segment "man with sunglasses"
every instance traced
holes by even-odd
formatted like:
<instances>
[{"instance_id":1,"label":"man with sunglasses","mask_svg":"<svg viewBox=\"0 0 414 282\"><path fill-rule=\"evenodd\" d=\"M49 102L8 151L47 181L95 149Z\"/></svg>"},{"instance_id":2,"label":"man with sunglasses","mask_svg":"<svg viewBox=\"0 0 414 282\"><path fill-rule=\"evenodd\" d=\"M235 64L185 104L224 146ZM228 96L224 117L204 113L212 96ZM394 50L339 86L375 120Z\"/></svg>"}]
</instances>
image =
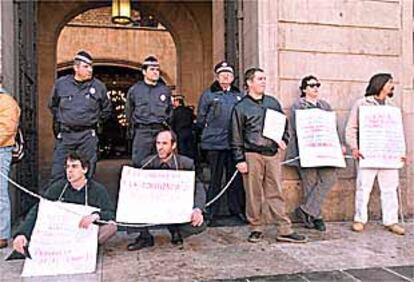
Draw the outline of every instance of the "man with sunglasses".
<instances>
[{"instance_id":1,"label":"man with sunglasses","mask_svg":"<svg viewBox=\"0 0 414 282\"><path fill-rule=\"evenodd\" d=\"M107 120L112 114L112 106L107 94L107 90L104 84L98 79L93 77L93 63L91 55L84 51L80 51L75 55L73 66L74 74L67 75L60 78L55 83L49 102L49 107L53 115L54 121L54 132L56 136L56 143L54 152L50 184L65 177L65 172L64 165L65 157L69 151L77 151L88 158L90 165L88 172L88 178L92 177L94 173L97 159L97 154L98 138L96 134L97 125L101 121Z\"/></svg>"},{"instance_id":2,"label":"man with sunglasses","mask_svg":"<svg viewBox=\"0 0 414 282\"><path fill-rule=\"evenodd\" d=\"M333 167L301 167L300 162L297 158L296 160L287 163L286 165L291 166L296 168L302 182L303 194L303 203L295 210L296 214L303 222L306 228L313 228L320 231L325 231L326 227L321 214L321 210L326 194L333 186L337 180L336 169ZM326 111L332 111L331 106L325 101L319 98L320 94L318 89L321 85L318 79L314 75L309 75L302 79L300 87L301 95L299 99L292 105L290 115L290 131L291 137L290 142L287 148L286 156L286 160L291 160L300 155L299 154L296 126L296 110L313 109L320 109Z\"/></svg>"}]
</instances>

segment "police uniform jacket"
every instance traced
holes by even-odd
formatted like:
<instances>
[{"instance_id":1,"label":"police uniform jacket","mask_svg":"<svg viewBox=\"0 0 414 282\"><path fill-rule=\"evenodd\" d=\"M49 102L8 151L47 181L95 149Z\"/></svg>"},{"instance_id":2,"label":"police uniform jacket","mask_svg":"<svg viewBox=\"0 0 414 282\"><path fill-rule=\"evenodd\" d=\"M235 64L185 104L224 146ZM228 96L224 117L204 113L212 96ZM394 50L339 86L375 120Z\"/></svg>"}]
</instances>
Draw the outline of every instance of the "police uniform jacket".
<instances>
[{"instance_id":1,"label":"police uniform jacket","mask_svg":"<svg viewBox=\"0 0 414 282\"><path fill-rule=\"evenodd\" d=\"M278 144L274 141L268 138L264 137L262 133L264 124L265 113L267 109L271 109L283 113L280 103L274 98L268 95L264 95L261 99L257 100L253 99L250 95L246 95L234 108L232 116L231 146L234 158L237 163L245 161L245 152L253 152L268 156L272 156L276 154L278 150ZM286 124L282 139L287 145L289 140L288 124Z\"/></svg>"},{"instance_id":2,"label":"police uniform jacket","mask_svg":"<svg viewBox=\"0 0 414 282\"><path fill-rule=\"evenodd\" d=\"M107 90L105 86L100 80L93 78L87 81L81 82L76 81L73 75L66 75L57 80L53 89L52 94L49 100L49 107L56 121L69 129L83 128L94 128L100 119L105 120L111 116L112 112L111 102L107 95Z\"/></svg>"},{"instance_id":3,"label":"police uniform jacket","mask_svg":"<svg viewBox=\"0 0 414 282\"><path fill-rule=\"evenodd\" d=\"M149 85L143 81L139 81L130 88L127 95L127 106L126 110L129 121L136 125L169 124L172 116L172 111L171 92L169 88L161 82L159 80L156 85Z\"/></svg>"},{"instance_id":4,"label":"police uniform jacket","mask_svg":"<svg viewBox=\"0 0 414 282\"><path fill-rule=\"evenodd\" d=\"M234 105L241 99L242 95L238 89L234 86L231 86L230 91L224 91L216 80L206 91L204 91L199 101L197 119L197 127L202 130L201 141L201 148L207 150L226 150L230 149L229 138L231 115Z\"/></svg>"}]
</instances>

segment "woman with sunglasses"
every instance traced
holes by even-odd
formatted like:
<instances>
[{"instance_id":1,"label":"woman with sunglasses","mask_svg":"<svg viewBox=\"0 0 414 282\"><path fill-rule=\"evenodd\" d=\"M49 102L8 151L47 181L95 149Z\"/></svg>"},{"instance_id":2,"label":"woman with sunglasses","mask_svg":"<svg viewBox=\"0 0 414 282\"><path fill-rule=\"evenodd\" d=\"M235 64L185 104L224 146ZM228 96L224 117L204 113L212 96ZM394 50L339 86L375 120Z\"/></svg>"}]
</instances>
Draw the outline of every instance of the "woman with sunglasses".
<instances>
[{"instance_id":1,"label":"woman with sunglasses","mask_svg":"<svg viewBox=\"0 0 414 282\"><path fill-rule=\"evenodd\" d=\"M332 111L331 106L325 101L320 99L319 88L321 84L315 76L310 75L303 78L300 86L301 96L292 106L290 113L290 141L286 153L286 160L294 160L287 163L286 165L295 167L302 181L303 194L303 202L295 211L296 215L302 220L306 228L313 228L320 231L325 231L326 227L321 214L321 210L325 197L327 193L337 181L336 169L333 167L315 167L307 168L301 167L299 159L295 159L299 154L298 143L296 129L296 123L295 114L296 110L311 109L316 108L327 111Z\"/></svg>"}]
</instances>

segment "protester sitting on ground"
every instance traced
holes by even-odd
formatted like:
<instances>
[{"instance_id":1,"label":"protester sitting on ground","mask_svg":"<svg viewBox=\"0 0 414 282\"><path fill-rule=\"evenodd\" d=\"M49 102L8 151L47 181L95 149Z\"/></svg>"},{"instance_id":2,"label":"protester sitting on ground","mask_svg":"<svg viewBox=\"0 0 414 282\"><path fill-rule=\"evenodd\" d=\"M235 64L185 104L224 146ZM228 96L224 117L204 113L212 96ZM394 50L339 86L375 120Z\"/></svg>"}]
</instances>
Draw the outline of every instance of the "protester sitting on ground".
<instances>
[{"instance_id":1,"label":"protester sitting on ground","mask_svg":"<svg viewBox=\"0 0 414 282\"><path fill-rule=\"evenodd\" d=\"M144 169L159 169L195 171L193 159L180 155L176 154L176 150L177 142L175 133L173 131L165 130L158 133L156 137L156 146L157 154L149 157L143 161L142 165ZM179 245L183 244L183 239L192 235L198 234L202 232L206 229L206 225L204 221L203 212L206 200L206 192L202 184L196 180L194 201L194 205L191 217L191 222L182 224L173 224L166 226L171 234L171 243L175 245ZM131 251L143 249L144 248L154 246L154 238L148 228L143 228L139 236L134 240L136 241L128 245L128 250Z\"/></svg>"},{"instance_id":2,"label":"protester sitting on ground","mask_svg":"<svg viewBox=\"0 0 414 282\"><path fill-rule=\"evenodd\" d=\"M44 198L53 201L61 201L61 202L92 206L100 209L100 212L95 212L89 215L83 217L79 224L79 228L89 228L90 225L95 223L99 220L109 221L109 224L99 225L98 240L99 244L103 244L116 233L117 227L113 221L114 217L114 208L106 189L103 185L86 177L89 167L89 163L85 157L81 156L71 151L66 157L65 166L67 180L63 180L53 183L45 193ZM13 237L13 249L20 253L24 254L24 247L28 245L36 222L38 209L37 203L30 211L24 221L17 229Z\"/></svg>"}]
</instances>

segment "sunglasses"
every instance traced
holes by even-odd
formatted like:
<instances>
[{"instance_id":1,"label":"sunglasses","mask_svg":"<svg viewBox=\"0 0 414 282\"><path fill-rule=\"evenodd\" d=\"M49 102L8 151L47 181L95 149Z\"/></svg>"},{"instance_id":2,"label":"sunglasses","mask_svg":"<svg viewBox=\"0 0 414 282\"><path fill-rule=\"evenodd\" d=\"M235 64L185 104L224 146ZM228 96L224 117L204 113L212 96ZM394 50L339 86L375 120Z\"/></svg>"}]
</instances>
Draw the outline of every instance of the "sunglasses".
<instances>
[{"instance_id":1,"label":"sunglasses","mask_svg":"<svg viewBox=\"0 0 414 282\"><path fill-rule=\"evenodd\" d=\"M316 86L318 89L321 85L321 83L317 82L319 83L314 83L308 84L306 85L312 88L314 88Z\"/></svg>"}]
</instances>

